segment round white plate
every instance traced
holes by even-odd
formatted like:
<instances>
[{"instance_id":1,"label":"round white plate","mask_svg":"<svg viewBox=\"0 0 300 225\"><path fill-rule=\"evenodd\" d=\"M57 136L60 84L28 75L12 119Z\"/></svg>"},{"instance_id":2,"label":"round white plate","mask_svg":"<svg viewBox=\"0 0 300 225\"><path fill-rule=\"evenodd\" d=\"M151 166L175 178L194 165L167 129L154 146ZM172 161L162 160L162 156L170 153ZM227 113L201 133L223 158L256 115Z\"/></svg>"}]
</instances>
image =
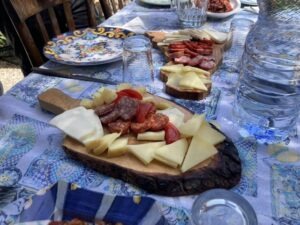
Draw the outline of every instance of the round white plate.
<instances>
[{"instance_id":1,"label":"round white plate","mask_svg":"<svg viewBox=\"0 0 300 225\"><path fill-rule=\"evenodd\" d=\"M241 7L241 3L240 0L230 0L230 2L233 8L233 10L229 12L223 13L216 13L207 11L207 15L209 18L213 18L220 19L226 18L235 14L239 12Z\"/></svg>"},{"instance_id":2,"label":"round white plate","mask_svg":"<svg viewBox=\"0 0 300 225\"><path fill-rule=\"evenodd\" d=\"M257 0L241 0L241 3L244 4L254 6L258 5L257 2Z\"/></svg>"},{"instance_id":3,"label":"round white plate","mask_svg":"<svg viewBox=\"0 0 300 225\"><path fill-rule=\"evenodd\" d=\"M141 0L139 1L146 4L157 5L166 6L171 5L171 0Z\"/></svg>"}]
</instances>

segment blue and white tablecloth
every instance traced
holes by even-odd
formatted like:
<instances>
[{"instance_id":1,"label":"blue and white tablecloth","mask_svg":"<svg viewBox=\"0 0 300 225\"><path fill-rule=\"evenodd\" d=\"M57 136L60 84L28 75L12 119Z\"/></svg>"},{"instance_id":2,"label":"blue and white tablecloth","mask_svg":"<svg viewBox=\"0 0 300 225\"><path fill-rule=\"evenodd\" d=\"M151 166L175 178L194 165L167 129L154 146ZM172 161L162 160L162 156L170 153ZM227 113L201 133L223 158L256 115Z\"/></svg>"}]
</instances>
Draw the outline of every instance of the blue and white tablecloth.
<instances>
[{"instance_id":1,"label":"blue and white tablecloth","mask_svg":"<svg viewBox=\"0 0 300 225\"><path fill-rule=\"evenodd\" d=\"M140 189L116 179L108 177L94 171L83 164L71 159L66 155L61 146L63 135L60 131L47 123L53 115L40 109L37 99L37 95L52 87L58 88L75 98L83 98L90 95L102 84L89 82L49 77L32 73L0 98L0 183L13 184L11 189L0 189L0 224L14 223L18 215L30 200L30 196L38 190L53 184L60 180L75 183L88 189L109 194L129 196L138 195L148 195L156 199L164 209L163 213L171 224L188 224L190 210L196 196L174 197L165 197L149 194ZM171 99L199 113L206 111L208 119L216 119L225 133L233 139L238 149L243 166L241 182L233 190L247 199L255 209L260 225L266 225L276 224L283 225L293 225L300 224L300 158L299 139L294 139L288 147L283 145L269 146L258 145L254 140L241 137L237 132L231 117L231 113L234 96L235 86L238 75L226 70L226 65L213 75L213 90L211 96L203 101L192 101ZM171 30L179 28L179 23L174 11L167 9L150 9L132 3L103 23L102 25L121 26L137 17L141 19L147 30ZM91 76L117 81L121 81L121 62L91 67L71 67L49 62L44 67L61 70L66 70ZM204 26L227 32L232 18L220 21L208 21ZM153 58L156 74L158 76L159 67L164 64L164 59L158 50L153 50ZM163 83L157 79L152 86L151 91L158 95L168 98L171 98L163 93ZM247 18L255 21L257 15L250 12L242 11L233 18ZM294 152L294 158L285 161L277 155L287 152ZM234 45L230 51L236 50Z\"/></svg>"}]
</instances>

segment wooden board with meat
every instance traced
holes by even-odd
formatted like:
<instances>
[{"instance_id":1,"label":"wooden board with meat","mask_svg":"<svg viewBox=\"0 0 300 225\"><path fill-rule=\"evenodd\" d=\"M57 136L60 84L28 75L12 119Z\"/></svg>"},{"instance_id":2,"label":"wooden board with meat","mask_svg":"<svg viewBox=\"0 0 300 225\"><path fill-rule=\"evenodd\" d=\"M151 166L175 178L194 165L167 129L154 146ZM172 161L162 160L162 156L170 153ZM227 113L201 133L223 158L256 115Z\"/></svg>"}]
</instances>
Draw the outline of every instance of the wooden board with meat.
<instances>
[{"instance_id":1,"label":"wooden board with meat","mask_svg":"<svg viewBox=\"0 0 300 225\"><path fill-rule=\"evenodd\" d=\"M67 153L74 158L85 163L99 172L135 185L151 193L170 196L175 196L196 194L212 188L231 188L239 182L241 174L241 165L237 150L231 141L214 126L205 121L205 115L194 114L187 109L165 99L147 93L144 88L136 88L121 84L117 89L101 88L95 93L91 99L73 99L57 89L51 89L39 95L39 101L42 108L51 112L60 113L49 122L63 131L66 135L63 144Z\"/></svg>"},{"instance_id":2,"label":"wooden board with meat","mask_svg":"<svg viewBox=\"0 0 300 225\"><path fill-rule=\"evenodd\" d=\"M166 93L178 98L197 100L203 99L210 93L211 85L210 77L218 68L222 61L223 53L229 42L227 33L209 30L196 30L188 29L186 30L182 30L171 33L159 32L161 31L148 32L147 34L155 45L162 51L166 58L167 64L161 68L160 73L161 80L165 82L165 89Z\"/></svg>"}]
</instances>

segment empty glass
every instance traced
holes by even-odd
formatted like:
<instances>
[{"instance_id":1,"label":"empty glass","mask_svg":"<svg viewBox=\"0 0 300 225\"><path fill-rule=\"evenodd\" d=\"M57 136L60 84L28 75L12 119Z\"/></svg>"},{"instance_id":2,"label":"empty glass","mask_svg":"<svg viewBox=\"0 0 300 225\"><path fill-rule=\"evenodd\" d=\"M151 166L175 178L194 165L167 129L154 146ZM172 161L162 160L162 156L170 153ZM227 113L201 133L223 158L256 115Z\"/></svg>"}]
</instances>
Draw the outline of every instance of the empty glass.
<instances>
[{"instance_id":1,"label":"empty glass","mask_svg":"<svg viewBox=\"0 0 300 225\"><path fill-rule=\"evenodd\" d=\"M185 28L197 28L203 25L206 20L207 16L206 15L208 0L175 0L176 10L181 25Z\"/></svg>"},{"instance_id":2,"label":"empty glass","mask_svg":"<svg viewBox=\"0 0 300 225\"><path fill-rule=\"evenodd\" d=\"M146 37L142 35L135 35L137 36L132 36L125 39L123 45L123 82L129 83L141 86L146 86L151 84L154 80L154 72L152 59L152 55L151 51L152 47L150 40Z\"/></svg>"}]
</instances>

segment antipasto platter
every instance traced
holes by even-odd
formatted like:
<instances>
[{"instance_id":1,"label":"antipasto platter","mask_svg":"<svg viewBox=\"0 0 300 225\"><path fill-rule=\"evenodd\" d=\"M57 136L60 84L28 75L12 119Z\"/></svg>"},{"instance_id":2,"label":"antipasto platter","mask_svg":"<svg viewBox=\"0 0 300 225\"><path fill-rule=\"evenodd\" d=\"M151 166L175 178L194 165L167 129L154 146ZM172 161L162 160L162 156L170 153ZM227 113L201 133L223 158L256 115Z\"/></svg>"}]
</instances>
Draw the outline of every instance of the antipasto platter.
<instances>
[{"instance_id":1,"label":"antipasto platter","mask_svg":"<svg viewBox=\"0 0 300 225\"><path fill-rule=\"evenodd\" d=\"M121 83L116 89L104 88L99 89L90 99L73 99L57 89L51 89L43 93L39 97L40 106L44 109L57 114L49 123L61 129L66 135L62 144L69 155L102 173L135 185L151 193L170 196L177 196L195 194L214 188L232 188L239 182L241 174L241 165L237 150L231 141L214 126L205 121L205 115L194 114L187 109L165 99L150 94L143 88L136 88Z\"/></svg>"},{"instance_id":2,"label":"antipasto platter","mask_svg":"<svg viewBox=\"0 0 300 225\"><path fill-rule=\"evenodd\" d=\"M146 32L146 35L151 39L154 46L160 49L166 58L167 64L162 67L160 71L160 77L163 82L165 82L165 91L172 96L179 98L195 100L200 100L209 95L211 88L211 76L217 69L222 62L223 53L229 41L227 33L220 32L213 30L201 30L188 29L171 32L159 31Z\"/></svg>"}]
</instances>

